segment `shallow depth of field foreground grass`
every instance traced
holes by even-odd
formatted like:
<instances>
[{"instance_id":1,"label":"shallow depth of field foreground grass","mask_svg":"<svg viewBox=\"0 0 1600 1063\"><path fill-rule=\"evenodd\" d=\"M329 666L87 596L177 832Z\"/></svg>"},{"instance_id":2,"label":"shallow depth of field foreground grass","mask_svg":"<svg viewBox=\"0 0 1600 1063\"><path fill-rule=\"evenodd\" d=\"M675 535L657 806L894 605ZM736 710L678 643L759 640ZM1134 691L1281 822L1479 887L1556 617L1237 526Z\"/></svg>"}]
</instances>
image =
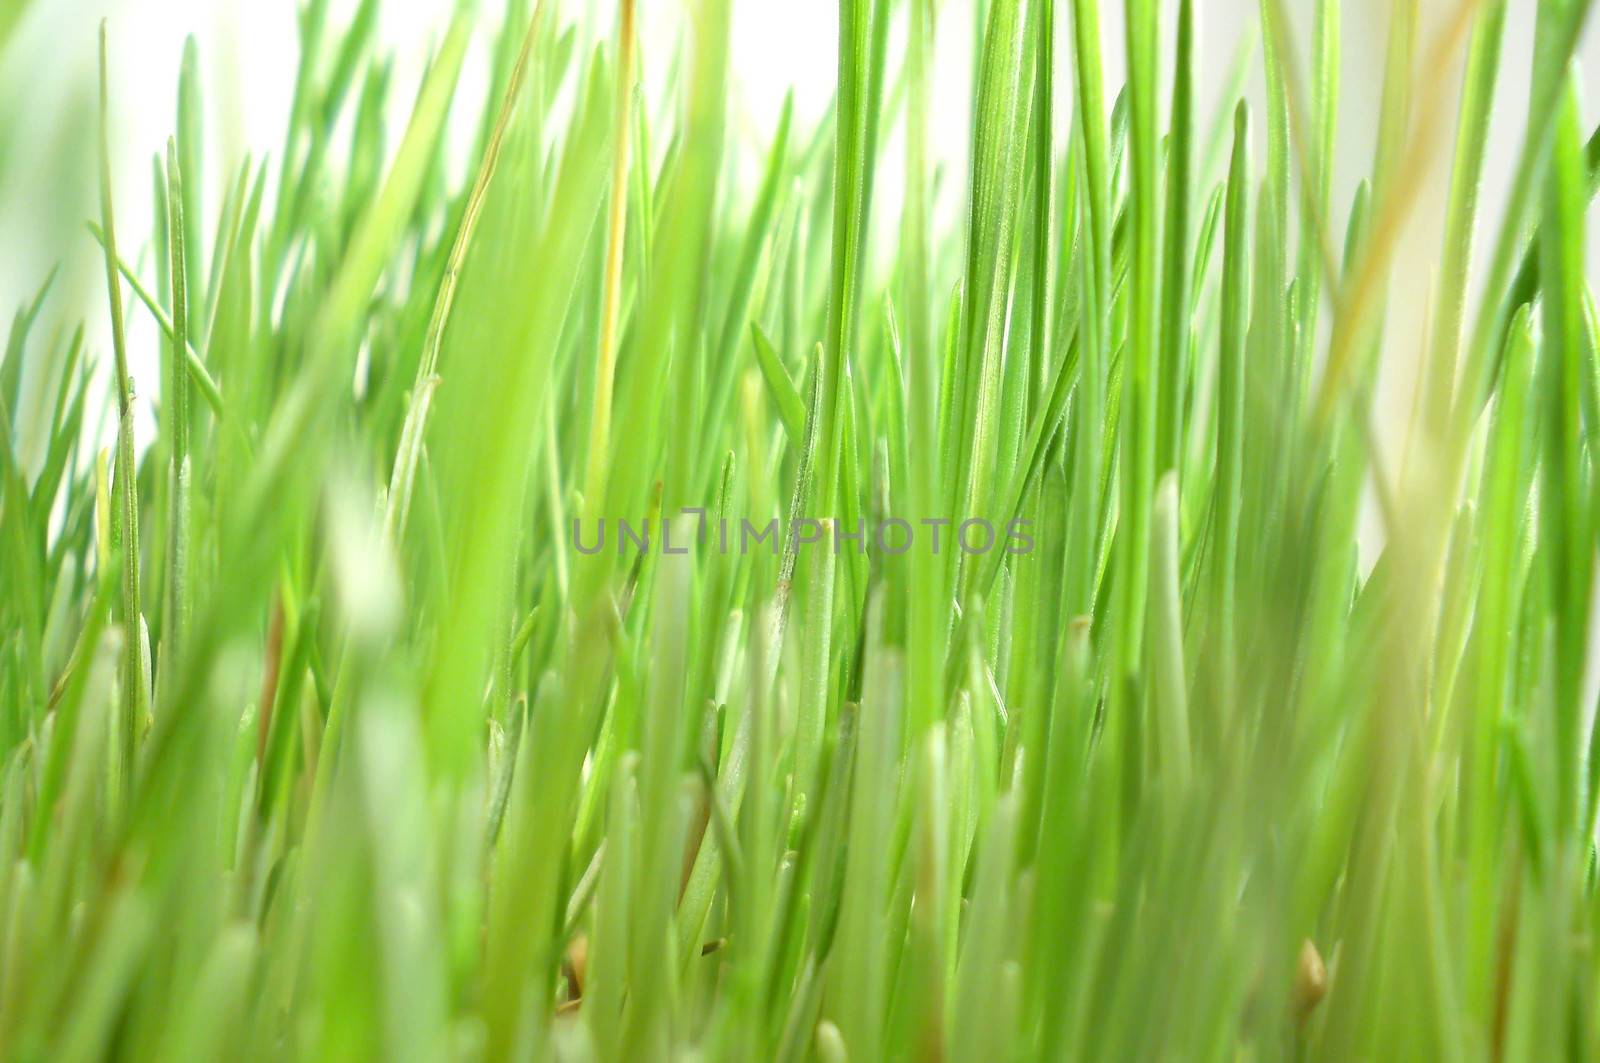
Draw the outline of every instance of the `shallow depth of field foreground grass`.
<instances>
[{"instance_id":1,"label":"shallow depth of field foreground grass","mask_svg":"<svg viewBox=\"0 0 1600 1063\"><path fill-rule=\"evenodd\" d=\"M1126 86L1107 83L1097 0L874 0L840 0L837 98L824 123L752 130L729 116L731 0L693 0L682 47L636 39L631 0L572 15L550 0L462 5L420 84L401 84L374 47L375 0L346 24L307 0L287 141L243 162L205 143L204 55L188 52L148 200L115 202L102 146L100 212L69 256L104 255L106 299L78 308L46 287L16 317L0 371L0 1046L5 1058L1128 1059L1558 1059L1600 1055L1600 897L1592 850L1600 783L1585 677L1600 493L1600 332L1585 272L1584 219L1600 173L1600 140L1586 140L1570 60L1591 0L1393 3L1379 109L1361 129L1337 130L1341 0L1268 1L1241 71L1266 70L1266 108L1196 106L1196 3L1126 0ZM1502 44L1510 5L1538 7L1527 141L1500 135ZM1449 156L1446 232L1431 279L1395 269L1433 152ZM930 164L930 85L972 79L973 130L966 173ZM1406 430L1378 432L1379 375L1397 359L1422 366ZM1332 203L1334 144L1373 155L1355 203ZM109 29L103 143L137 60ZM131 387L127 329L157 321L160 367ZM1489 153L1515 161L1506 214L1477 206ZM1396 305L1429 302L1421 351L1384 330ZM934 39L975 34L971 69L936 67ZM465 99L471 42L488 44L488 94ZM154 218L153 247L118 244L117 218ZM84 315L109 322L109 351L73 329ZM955 226L931 208L941 187L966 203ZM1382 535L1356 549L1362 506L1381 514ZM444 144L474 140L464 179Z\"/></svg>"}]
</instances>

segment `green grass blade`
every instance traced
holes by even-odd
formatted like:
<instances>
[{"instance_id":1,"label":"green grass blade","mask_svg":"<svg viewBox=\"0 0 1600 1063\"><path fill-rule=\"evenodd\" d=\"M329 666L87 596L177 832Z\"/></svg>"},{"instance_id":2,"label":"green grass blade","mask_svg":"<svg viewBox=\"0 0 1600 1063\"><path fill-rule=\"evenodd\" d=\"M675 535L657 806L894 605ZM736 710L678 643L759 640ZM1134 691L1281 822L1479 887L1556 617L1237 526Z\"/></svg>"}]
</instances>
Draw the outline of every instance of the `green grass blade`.
<instances>
[{"instance_id":1,"label":"green grass blade","mask_svg":"<svg viewBox=\"0 0 1600 1063\"><path fill-rule=\"evenodd\" d=\"M122 700L116 745L118 785L125 791L132 786L139 738L147 710L147 688L138 632L142 621L140 586L139 506L132 404L134 395L129 369L120 279L118 273L109 140L111 125L109 87L108 28L103 22L100 29L100 154L99 183L102 230L105 234L105 263L115 361L114 383L118 423L115 486L117 513L116 535L121 571L122 667Z\"/></svg>"}]
</instances>

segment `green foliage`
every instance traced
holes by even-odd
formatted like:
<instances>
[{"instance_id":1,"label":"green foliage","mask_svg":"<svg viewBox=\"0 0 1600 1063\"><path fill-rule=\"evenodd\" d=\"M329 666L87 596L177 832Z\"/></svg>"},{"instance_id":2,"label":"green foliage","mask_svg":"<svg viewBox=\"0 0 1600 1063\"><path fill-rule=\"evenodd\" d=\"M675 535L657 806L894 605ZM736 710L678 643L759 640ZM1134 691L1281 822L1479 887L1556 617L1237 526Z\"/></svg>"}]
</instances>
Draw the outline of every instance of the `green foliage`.
<instances>
[{"instance_id":1,"label":"green foliage","mask_svg":"<svg viewBox=\"0 0 1600 1063\"><path fill-rule=\"evenodd\" d=\"M105 262L111 359L51 321L81 315L46 283L16 315L0 365L0 1044L5 1058L1138 1059L1556 1058L1600 1056L1595 855L1600 759L1587 679L1600 488L1600 341L1583 232L1600 173L1600 135L1584 142L1573 56L1589 0L1539 0L1529 128L1521 145L1495 141L1510 0L1465 3L1432 28L1414 0L1391 4L1374 160L1334 253L1342 4L1317 0L1303 25L1270 0L1214 118L1199 113L1204 4L1124 3L1126 85L1107 107L1100 0L988 0L973 5L972 129L959 224L942 226L930 140L937 35L968 20L931 0L840 0L837 98L816 129L786 104L774 128L748 134L731 116L733 0L685 0L687 37L665 100L639 92L670 59L637 35L633 0L568 26L553 3L507 0L500 23L460 3L418 86L401 86L374 46L379 0L337 24L326 0L307 0L286 140L260 159L222 159L206 141L201 52L185 45L171 139L155 159L153 248L119 251L109 144L119 111L115 32L102 39L100 211L84 253ZM1414 352L1385 334L1386 309L1421 294L1395 267L1440 115L1458 114L1428 339ZM1373 402L1394 362L1421 369L1405 454L1387 460ZM160 370L151 393L134 392L126 312L155 320ZM1508 212L1486 240L1479 192L1494 153L1515 163ZM483 98L467 98L462 72L482 35L492 67ZM447 126L477 130L459 185ZM1238 94L1259 61L1268 89L1259 118ZM384 121L398 92L413 104L394 145ZM979 518L1000 541L974 553L961 525ZM905 151L903 189L881 178L891 144ZM1357 541L1366 502L1376 501L1383 535Z\"/></svg>"}]
</instances>

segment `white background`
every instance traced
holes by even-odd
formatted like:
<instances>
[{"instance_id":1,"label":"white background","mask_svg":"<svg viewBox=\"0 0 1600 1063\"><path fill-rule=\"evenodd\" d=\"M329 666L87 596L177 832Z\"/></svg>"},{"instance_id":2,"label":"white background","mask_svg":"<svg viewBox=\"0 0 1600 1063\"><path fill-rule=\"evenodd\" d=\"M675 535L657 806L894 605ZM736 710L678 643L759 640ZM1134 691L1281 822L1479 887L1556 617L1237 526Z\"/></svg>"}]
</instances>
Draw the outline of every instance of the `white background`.
<instances>
[{"instance_id":1,"label":"white background","mask_svg":"<svg viewBox=\"0 0 1600 1063\"><path fill-rule=\"evenodd\" d=\"M206 90L207 213L216 211L222 180L249 151L257 158L280 144L297 58L296 5L289 0L35 0L0 62L0 140L9 144L0 182L0 315L25 300L51 266L62 265L51 321L61 325L87 317L97 350L105 350L103 274L83 221L97 214L94 197L96 28L101 17L110 17L116 193L123 254L147 267L153 157L173 128L176 75L184 37L192 31L200 43ZM815 121L827 105L836 73L836 9L828 0L735 0L731 113L736 145L752 168L766 143L785 93L793 89L802 127ZM1387 440L1397 446L1409 403L1409 380L1436 260L1459 70L1448 75L1448 110L1433 139L1434 158L1415 220L1399 248L1387 354L1389 376L1378 421ZM1340 232L1353 188L1371 166L1389 0L1345 0L1334 231ZM971 0L938 0L938 42L934 96L935 152L949 167L940 208L947 238L958 240L970 88ZM1496 222L1525 117L1534 0L1511 0L1511 24L1502 67L1485 201L1485 223ZM396 142L422 66L449 16L453 0L387 0L377 47L396 59L390 145ZM1258 0L1198 0L1202 130L1209 123L1242 33L1257 23ZM642 52L649 81L660 82L682 41L681 12L688 0L642 0ZM479 0L482 26L457 100L466 101L455 130L464 143L483 95L485 40L499 20L498 0ZM876 198L880 225L894 223L901 184L900 138L889 135ZM548 0L592 37L611 34L616 12L609 0ZM1109 86L1122 79L1120 2L1102 0ZM130 315L136 379L152 365L153 327L137 308ZM1070 90L1069 0L1059 0L1062 113ZM1425 0L1422 54L1459 0ZM1290 0L1305 69L1308 0ZM1591 26L1582 51L1586 68L1600 63L1600 37ZM899 70L903 5L898 5L889 77ZM332 0L338 22L355 6L354 0ZM1260 116L1260 75L1249 86Z\"/></svg>"}]
</instances>

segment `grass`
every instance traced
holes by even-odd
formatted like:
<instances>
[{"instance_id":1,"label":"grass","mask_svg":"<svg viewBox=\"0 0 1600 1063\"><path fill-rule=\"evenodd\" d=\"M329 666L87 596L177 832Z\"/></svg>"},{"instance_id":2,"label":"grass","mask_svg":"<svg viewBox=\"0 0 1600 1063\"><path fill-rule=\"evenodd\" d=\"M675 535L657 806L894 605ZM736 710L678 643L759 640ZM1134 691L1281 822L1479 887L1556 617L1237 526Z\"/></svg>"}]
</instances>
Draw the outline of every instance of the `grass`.
<instances>
[{"instance_id":1,"label":"grass","mask_svg":"<svg viewBox=\"0 0 1600 1063\"><path fill-rule=\"evenodd\" d=\"M1509 0L1463 0L1427 21L1417 0L1391 5L1371 170L1346 210L1334 181L1344 37L1340 0L1318 0L1304 20L1269 0L1215 115L1199 105L1204 4L1125 0L1125 86L1108 85L1098 0L840 1L837 96L819 126L786 105L774 128L740 133L730 121L732 0L692 0L680 58L639 37L635 0L596 7L575 25L552 0L458 7L418 85L399 84L374 42L378 0L342 20L308 0L286 136L268 155L222 159L205 142L204 58L190 41L148 204L114 202L109 142L130 60L102 35L100 216L72 255L104 260L107 304L78 308L45 284L17 313L0 366L0 1041L6 1058L1355 1058L1541 1059L1600 1055L1595 836L1600 790L1588 653L1600 472L1600 342L1584 228L1600 172L1600 137L1585 138L1573 56L1589 0L1539 0L1527 136L1501 133ZM965 172L937 172L930 144L937 41L973 18L972 130ZM1451 151L1443 242L1429 289L1397 268L1435 151ZM1396 365L1422 367L1403 453L1386 453L1374 403ZM149 393L132 387L128 319L153 318L161 372ZM1494 228L1480 203L1487 159L1515 161L1507 211ZM1431 325L1419 346L1398 340L1388 310L1426 297ZM149 216L152 247L119 249L117 217ZM445 132L465 115L476 132L461 180ZM938 188L964 179L960 225L943 225ZM477 40L490 67L480 99L463 88ZM1237 93L1257 63L1268 88L1259 115ZM109 363L75 323L109 320ZM1384 521L1380 541L1358 541L1369 500ZM880 176L889 151L904 151L903 188ZM999 545L969 551L977 518ZM619 520L649 536L617 549Z\"/></svg>"}]
</instances>

